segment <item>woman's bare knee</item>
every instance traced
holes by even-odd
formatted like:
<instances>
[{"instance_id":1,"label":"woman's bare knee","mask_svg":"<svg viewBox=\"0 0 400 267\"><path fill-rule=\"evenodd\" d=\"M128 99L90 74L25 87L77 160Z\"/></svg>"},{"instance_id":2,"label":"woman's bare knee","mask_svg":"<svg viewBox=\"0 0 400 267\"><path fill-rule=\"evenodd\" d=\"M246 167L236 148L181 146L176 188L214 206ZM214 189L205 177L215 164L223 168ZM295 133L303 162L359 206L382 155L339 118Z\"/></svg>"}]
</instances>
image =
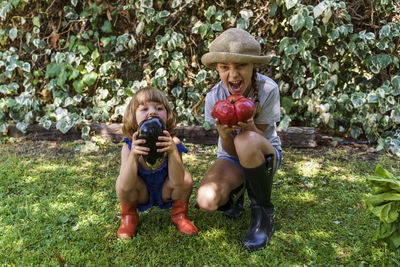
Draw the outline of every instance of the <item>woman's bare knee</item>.
<instances>
[{"instance_id":1,"label":"woman's bare knee","mask_svg":"<svg viewBox=\"0 0 400 267\"><path fill-rule=\"evenodd\" d=\"M213 211L217 209L218 207L218 198L217 200L218 195L213 187L209 185L204 185L206 186L202 186L198 189L197 196L197 202L201 210L206 211Z\"/></svg>"}]
</instances>

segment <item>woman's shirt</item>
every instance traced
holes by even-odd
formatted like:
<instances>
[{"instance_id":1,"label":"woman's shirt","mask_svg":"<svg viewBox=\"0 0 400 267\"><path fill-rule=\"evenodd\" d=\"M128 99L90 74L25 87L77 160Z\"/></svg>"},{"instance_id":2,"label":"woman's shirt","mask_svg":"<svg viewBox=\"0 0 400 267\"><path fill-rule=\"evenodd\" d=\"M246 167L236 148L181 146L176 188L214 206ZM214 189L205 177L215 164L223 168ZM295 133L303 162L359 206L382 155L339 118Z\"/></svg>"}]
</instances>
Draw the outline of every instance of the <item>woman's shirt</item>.
<instances>
[{"instance_id":1,"label":"woman's shirt","mask_svg":"<svg viewBox=\"0 0 400 267\"><path fill-rule=\"evenodd\" d=\"M257 73L258 87L258 97L261 110L257 117L254 120L255 124L266 124L268 125L265 131L264 136L270 143L278 149L281 150L281 142L276 130L276 123L280 121L280 95L278 85L270 78L261 74ZM229 90L225 86L221 80L207 93L205 101L205 120L212 123L215 123L215 119L210 115L214 105L217 101L226 99L230 94ZM222 147L221 139L219 137L217 155L220 156L228 156L228 154ZM254 94L254 90L252 88L247 97L253 98Z\"/></svg>"}]
</instances>

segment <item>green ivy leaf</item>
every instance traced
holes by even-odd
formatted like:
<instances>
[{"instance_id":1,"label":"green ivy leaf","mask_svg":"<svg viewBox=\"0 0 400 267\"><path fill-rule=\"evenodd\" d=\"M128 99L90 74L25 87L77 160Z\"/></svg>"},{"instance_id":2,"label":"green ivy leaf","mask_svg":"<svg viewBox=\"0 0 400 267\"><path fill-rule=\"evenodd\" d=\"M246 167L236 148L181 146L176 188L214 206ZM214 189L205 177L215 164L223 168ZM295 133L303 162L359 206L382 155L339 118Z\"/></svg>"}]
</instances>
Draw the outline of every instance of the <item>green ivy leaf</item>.
<instances>
[{"instance_id":1,"label":"green ivy leaf","mask_svg":"<svg viewBox=\"0 0 400 267\"><path fill-rule=\"evenodd\" d=\"M288 10L294 7L298 4L298 0L285 0L286 7Z\"/></svg>"},{"instance_id":2,"label":"green ivy leaf","mask_svg":"<svg viewBox=\"0 0 400 267\"><path fill-rule=\"evenodd\" d=\"M101 37L100 41L101 41L102 44L103 42L103 47L107 47L110 43L111 42L111 38L109 37Z\"/></svg>"},{"instance_id":3,"label":"green ivy leaf","mask_svg":"<svg viewBox=\"0 0 400 267\"><path fill-rule=\"evenodd\" d=\"M82 79L82 82L87 85L90 86L94 84L96 82L98 75L96 72L92 72L85 74Z\"/></svg>"},{"instance_id":4,"label":"green ivy leaf","mask_svg":"<svg viewBox=\"0 0 400 267\"><path fill-rule=\"evenodd\" d=\"M305 20L304 16L300 14L297 14L293 16L292 17L290 20L290 24L295 32L296 32L302 28L305 24Z\"/></svg>"},{"instance_id":5,"label":"green ivy leaf","mask_svg":"<svg viewBox=\"0 0 400 267\"><path fill-rule=\"evenodd\" d=\"M205 16L209 21L210 19L216 12L216 7L213 5L212 5L206 10L205 15Z\"/></svg>"},{"instance_id":6,"label":"green ivy leaf","mask_svg":"<svg viewBox=\"0 0 400 267\"><path fill-rule=\"evenodd\" d=\"M91 55L91 59L95 61L96 60L100 57L100 55L97 48L96 50L95 48L95 52L94 50Z\"/></svg>"},{"instance_id":7,"label":"green ivy leaf","mask_svg":"<svg viewBox=\"0 0 400 267\"><path fill-rule=\"evenodd\" d=\"M359 97L359 95L357 94L353 94L352 98L351 96L351 101L353 105L354 108L357 109L361 107L364 103L364 99L363 97Z\"/></svg>"},{"instance_id":8,"label":"green ivy leaf","mask_svg":"<svg viewBox=\"0 0 400 267\"><path fill-rule=\"evenodd\" d=\"M42 117L38 120L39 124L43 126L45 129L49 130L52 124L51 120L47 117L49 116L44 116Z\"/></svg>"},{"instance_id":9,"label":"green ivy leaf","mask_svg":"<svg viewBox=\"0 0 400 267\"><path fill-rule=\"evenodd\" d=\"M72 80L78 77L80 73L78 69L74 68L73 67L72 71L69 72L69 75L68 80Z\"/></svg>"},{"instance_id":10,"label":"green ivy leaf","mask_svg":"<svg viewBox=\"0 0 400 267\"><path fill-rule=\"evenodd\" d=\"M325 12L325 11L329 6L329 5L327 1L323 1L318 4L318 5L313 8L313 12L314 18L317 18Z\"/></svg>"},{"instance_id":11,"label":"green ivy leaf","mask_svg":"<svg viewBox=\"0 0 400 267\"><path fill-rule=\"evenodd\" d=\"M372 92L368 94L367 98L367 102L370 103L378 103L378 96L373 92Z\"/></svg>"},{"instance_id":12,"label":"green ivy leaf","mask_svg":"<svg viewBox=\"0 0 400 267\"><path fill-rule=\"evenodd\" d=\"M296 55L300 50L299 46L296 44L291 44L293 45L289 45L285 50L285 54L288 56L292 55Z\"/></svg>"},{"instance_id":13,"label":"green ivy leaf","mask_svg":"<svg viewBox=\"0 0 400 267\"><path fill-rule=\"evenodd\" d=\"M243 18L239 18L236 23L238 28L246 30L249 26L250 22L249 24L249 21Z\"/></svg>"},{"instance_id":14,"label":"green ivy leaf","mask_svg":"<svg viewBox=\"0 0 400 267\"><path fill-rule=\"evenodd\" d=\"M306 81L306 88L310 90L314 88L316 86L316 82L315 79L311 78L308 78Z\"/></svg>"},{"instance_id":15,"label":"green ivy leaf","mask_svg":"<svg viewBox=\"0 0 400 267\"><path fill-rule=\"evenodd\" d=\"M106 75L111 68L112 68L114 63L112 62L114 61L107 61L103 63L100 67L100 74L102 75Z\"/></svg>"},{"instance_id":16,"label":"green ivy leaf","mask_svg":"<svg viewBox=\"0 0 400 267\"><path fill-rule=\"evenodd\" d=\"M70 120L68 116L61 119L62 120L57 121L56 126L56 128L60 131L65 134L66 133L74 126L74 122L71 120ZM65 215L64 217L66 217Z\"/></svg>"},{"instance_id":17,"label":"green ivy leaf","mask_svg":"<svg viewBox=\"0 0 400 267\"><path fill-rule=\"evenodd\" d=\"M29 72L30 74L31 68L31 67L29 63L28 62L24 62L22 66L22 70L25 72Z\"/></svg>"},{"instance_id":18,"label":"green ivy leaf","mask_svg":"<svg viewBox=\"0 0 400 267\"><path fill-rule=\"evenodd\" d=\"M74 12L68 12L65 16L66 18L71 20L75 20L79 18L79 15Z\"/></svg>"},{"instance_id":19,"label":"green ivy leaf","mask_svg":"<svg viewBox=\"0 0 400 267\"><path fill-rule=\"evenodd\" d=\"M288 37L284 37L280 42L278 48L279 46L279 53L282 53L287 48L290 43L291 39Z\"/></svg>"},{"instance_id":20,"label":"green ivy leaf","mask_svg":"<svg viewBox=\"0 0 400 267\"><path fill-rule=\"evenodd\" d=\"M218 31L218 32L223 30L223 28L220 22L216 22L214 23L213 23L211 27L213 31Z\"/></svg>"},{"instance_id":21,"label":"green ivy leaf","mask_svg":"<svg viewBox=\"0 0 400 267\"><path fill-rule=\"evenodd\" d=\"M83 56L85 55L89 52L89 48L87 46L83 45L78 45L77 48L79 51Z\"/></svg>"},{"instance_id":22,"label":"green ivy leaf","mask_svg":"<svg viewBox=\"0 0 400 267\"><path fill-rule=\"evenodd\" d=\"M387 24L388 25L384 25L380 30L379 33L379 37L382 38L387 37L391 38L392 37L391 30L391 26Z\"/></svg>"},{"instance_id":23,"label":"green ivy leaf","mask_svg":"<svg viewBox=\"0 0 400 267\"><path fill-rule=\"evenodd\" d=\"M392 116L390 116L393 121L397 124L400 124L400 109L398 106L396 109L392 110L391 115Z\"/></svg>"},{"instance_id":24,"label":"green ivy leaf","mask_svg":"<svg viewBox=\"0 0 400 267\"><path fill-rule=\"evenodd\" d=\"M154 77L157 78L161 78L167 75L165 74L167 73L165 68L160 68L158 69L157 70Z\"/></svg>"},{"instance_id":25,"label":"green ivy leaf","mask_svg":"<svg viewBox=\"0 0 400 267\"><path fill-rule=\"evenodd\" d=\"M391 81L393 87L396 91L400 91L400 76L394 76ZM395 97L397 95L396 93Z\"/></svg>"},{"instance_id":26,"label":"green ivy leaf","mask_svg":"<svg viewBox=\"0 0 400 267\"><path fill-rule=\"evenodd\" d=\"M283 129L282 130L282 131L286 131L288 128L290 124L291 120L290 116L288 115L284 115L283 119L281 120L279 124L279 128Z\"/></svg>"},{"instance_id":27,"label":"green ivy leaf","mask_svg":"<svg viewBox=\"0 0 400 267\"><path fill-rule=\"evenodd\" d=\"M27 128L28 124L25 122L17 122L16 124L16 128L20 131L25 134L27 133Z\"/></svg>"},{"instance_id":28,"label":"green ivy leaf","mask_svg":"<svg viewBox=\"0 0 400 267\"><path fill-rule=\"evenodd\" d=\"M196 82L194 83L198 84L202 83L205 79L207 75L207 72L205 70L201 70L196 76Z\"/></svg>"},{"instance_id":29,"label":"green ivy leaf","mask_svg":"<svg viewBox=\"0 0 400 267\"><path fill-rule=\"evenodd\" d=\"M181 67L181 63L180 62L176 60L172 60L170 64L171 68L176 71L177 69L178 71L179 67Z\"/></svg>"},{"instance_id":30,"label":"green ivy leaf","mask_svg":"<svg viewBox=\"0 0 400 267\"><path fill-rule=\"evenodd\" d=\"M40 28L41 24L40 26L40 17L36 16L34 17L33 17L32 21L33 25L39 28Z\"/></svg>"},{"instance_id":31,"label":"green ivy leaf","mask_svg":"<svg viewBox=\"0 0 400 267\"><path fill-rule=\"evenodd\" d=\"M82 92L85 87L85 83L84 85L83 81L79 80L75 80L73 83L73 86L76 92L78 93L82 93Z\"/></svg>"},{"instance_id":32,"label":"green ivy leaf","mask_svg":"<svg viewBox=\"0 0 400 267\"><path fill-rule=\"evenodd\" d=\"M336 29L332 30L329 34L329 37L331 41L333 41L339 38L339 31Z\"/></svg>"},{"instance_id":33,"label":"green ivy leaf","mask_svg":"<svg viewBox=\"0 0 400 267\"><path fill-rule=\"evenodd\" d=\"M207 33L208 27L208 25L206 24L201 24L198 28L198 32L199 32L202 38L204 38Z\"/></svg>"},{"instance_id":34,"label":"green ivy leaf","mask_svg":"<svg viewBox=\"0 0 400 267\"><path fill-rule=\"evenodd\" d=\"M60 73L57 74L57 85L63 88L65 83L67 80L68 73L67 72L65 68L64 67L62 68L61 69Z\"/></svg>"},{"instance_id":35,"label":"green ivy leaf","mask_svg":"<svg viewBox=\"0 0 400 267\"><path fill-rule=\"evenodd\" d=\"M9 38L13 41L17 38L18 34L18 30L16 28L12 28L9 32Z\"/></svg>"},{"instance_id":36,"label":"green ivy leaf","mask_svg":"<svg viewBox=\"0 0 400 267\"><path fill-rule=\"evenodd\" d=\"M269 15L270 17L274 17L275 16L278 9L278 8L277 4L273 3L272 3L269 9Z\"/></svg>"},{"instance_id":37,"label":"green ivy leaf","mask_svg":"<svg viewBox=\"0 0 400 267\"><path fill-rule=\"evenodd\" d=\"M101 30L106 33L112 33L112 25L110 21L106 20L105 19L103 26L101 26Z\"/></svg>"},{"instance_id":38,"label":"green ivy leaf","mask_svg":"<svg viewBox=\"0 0 400 267\"><path fill-rule=\"evenodd\" d=\"M295 99L300 99L302 97L304 90L302 87L299 87L293 92L292 97Z\"/></svg>"},{"instance_id":39,"label":"green ivy leaf","mask_svg":"<svg viewBox=\"0 0 400 267\"><path fill-rule=\"evenodd\" d=\"M357 139L360 135L361 134L361 130L360 127L359 127L352 125L350 130L351 136L354 138L352 139Z\"/></svg>"},{"instance_id":40,"label":"green ivy leaf","mask_svg":"<svg viewBox=\"0 0 400 267\"><path fill-rule=\"evenodd\" d=\"M383 69L387 67L388 65L392 63L392 59L389 55L385 54L379 54L374 57L373 62L379 69Z\"/></svg>"},{"instance_id":41,"label":"green ivy leaf","mask_svg":"<svg viewBox=\"0 0 400 267\"><path fill-rule=\"evenodd\" d=\"M281 98L283 99L282 100L281 103L282 107L285 111L285 114L289 114L293 105L293 99L289 97L285 96Z\"/></svg>"},{"instance_id":42,"label":"green ivy leaf","mask_svg":"<svg viewBox=\"0 0 400 267\"><path fill-rule=\"evenodd\" d=\"M176 88L175 86L172 90L172 94L177 98L179 98L184 90L182 87L178 86Z\"/></svg>"}]
</instances>

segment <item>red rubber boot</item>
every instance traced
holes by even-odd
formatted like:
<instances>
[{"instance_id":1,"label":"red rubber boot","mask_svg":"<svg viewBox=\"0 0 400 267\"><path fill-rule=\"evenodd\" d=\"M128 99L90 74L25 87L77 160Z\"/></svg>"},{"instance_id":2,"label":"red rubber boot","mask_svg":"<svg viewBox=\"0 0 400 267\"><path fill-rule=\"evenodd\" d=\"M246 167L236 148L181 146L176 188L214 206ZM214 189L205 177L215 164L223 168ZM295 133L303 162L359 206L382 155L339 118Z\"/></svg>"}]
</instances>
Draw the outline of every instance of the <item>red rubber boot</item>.
<instances>
[{"instance_id":1,"label":"red rubber boot","mask_svg":"<svg viewBox=\"0 0 400 267\"><path fill-rule=\"evenodd\" d=\"M188 209L188 201L186 200L175 200L172 205L171 220L177 227L179 231L187 235L196 235L198 234L198 230L196 226L189 220L186 217L186 216Z\"/></svg>"},{"instance_id":2,"label":"red rubber boot","mask_svg":"<svg viewBox=\"0 0 400 267\"><path fill-rule=\"evenodd\" d=\"M117 236L120 238L129 238L135 235L137 226L139 222L139 217L137 213L137 201L133 202L120 202L121 208L121 219L120 226L117 232Z\"/></svg>"}]
</instances>

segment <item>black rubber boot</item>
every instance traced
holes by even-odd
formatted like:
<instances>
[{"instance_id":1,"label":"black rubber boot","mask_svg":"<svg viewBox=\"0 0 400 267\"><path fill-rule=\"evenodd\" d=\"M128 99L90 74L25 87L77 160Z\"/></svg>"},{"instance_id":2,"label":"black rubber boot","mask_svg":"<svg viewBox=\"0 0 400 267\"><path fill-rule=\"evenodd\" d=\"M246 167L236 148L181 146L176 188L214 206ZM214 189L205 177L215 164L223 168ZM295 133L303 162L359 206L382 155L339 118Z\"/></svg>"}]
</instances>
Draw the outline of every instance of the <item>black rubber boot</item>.
<instances>
[{"instance_id":1,"label":"black rubber boot","mask_svg":"<svg viewBox=\"0 0 400 267\"><path fill-rule=\"evenodd\" d=\"M245 184L244 184L231 191L228 202L222 206L219 207L218 210L223 211L225 216L229 218L235 218L239 217L243 214L244 210L243 206L244 202Z\"/></svg>"},{"instance_id":2,"label":"black rubber boot","mask_svg":"<svg viewBox=\"0 0 400 267\"><path fill-rule=\"evenodd\" d=\"M273 179L273 162L274 156L269 154L266 158L266 162L255 168L244 168L248 195L251 201L251 218L249 230L243 239L242 243L245 249L251 251L255 251L267 247L274 232L274 214L273 216L274 207L270 200L271 196L272 183Z\"/></svg>"}]
</instances>

